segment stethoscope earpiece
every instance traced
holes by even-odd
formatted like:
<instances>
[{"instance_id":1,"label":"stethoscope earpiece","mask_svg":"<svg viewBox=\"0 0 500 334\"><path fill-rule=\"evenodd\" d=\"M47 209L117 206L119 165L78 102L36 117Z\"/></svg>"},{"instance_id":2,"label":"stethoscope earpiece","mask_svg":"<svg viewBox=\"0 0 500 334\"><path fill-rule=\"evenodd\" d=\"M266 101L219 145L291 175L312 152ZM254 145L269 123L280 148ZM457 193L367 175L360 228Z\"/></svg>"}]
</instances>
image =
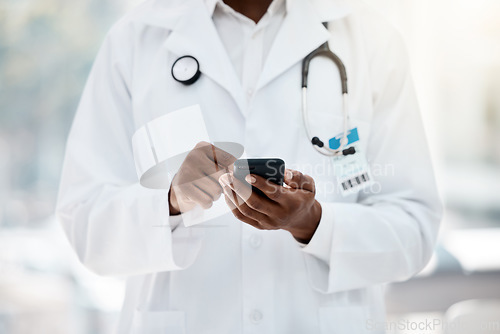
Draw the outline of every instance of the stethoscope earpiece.
<instances>
[{"instance_id":1,"label":"stethoscope earpiece","mask_svg":"<svg viewBox=\"0 0 500 334\"><path fill-rule=\"evenodd\" d=\"M171 71L172 77L177 81L185 85L190 85L197 81L201 74L199 67L199 63L198 63L197 59L190 55L186 55L179 58L173 63Z\"/></svg>"}]
</instances>

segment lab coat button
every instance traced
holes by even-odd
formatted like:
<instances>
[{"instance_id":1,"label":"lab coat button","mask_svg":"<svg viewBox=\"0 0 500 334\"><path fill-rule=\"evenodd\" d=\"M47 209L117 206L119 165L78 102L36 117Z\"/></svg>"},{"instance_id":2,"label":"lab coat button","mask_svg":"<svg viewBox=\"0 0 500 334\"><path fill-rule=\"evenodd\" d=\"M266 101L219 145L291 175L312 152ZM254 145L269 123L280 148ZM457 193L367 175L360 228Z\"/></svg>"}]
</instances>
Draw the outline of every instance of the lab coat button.
<instances>
[{"instance_id":1,"label":"lab coat button","mask_svg":"<svg viewBox=\"0 0 500 334\"><path fill-rule=\"evenodd\" d=\"M253 310L250 316L251 321L255 324L256 324L260 323L263 317L263 315L261 311L257 310Z\"/></svg>"},{"instance_id":2,"label":"lab coat button","mask_svg":"<svg viewBox=\"0 0 500 334\"><path fill-rule=\"evenodd\" d=\"M256 249L260 247L262 243L262 237L256 234L254 234L250 236L249 243L252 248Z\"/></svg>"}]
</instances>

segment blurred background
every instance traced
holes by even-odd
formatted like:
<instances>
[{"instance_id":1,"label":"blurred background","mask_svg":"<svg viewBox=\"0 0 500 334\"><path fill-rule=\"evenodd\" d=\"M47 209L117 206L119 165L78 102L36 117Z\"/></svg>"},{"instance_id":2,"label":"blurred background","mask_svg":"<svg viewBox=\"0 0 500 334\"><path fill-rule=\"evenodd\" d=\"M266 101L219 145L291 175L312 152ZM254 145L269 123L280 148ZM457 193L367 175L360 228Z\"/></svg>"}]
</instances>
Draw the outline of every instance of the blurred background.
<instances>
[{"instance_id":1,"label":"blurred background","mask_svg":"<svg viewBox=\"0 0 500 334\"><path fill-rule=\"evenodd\" d=\"M82 0L75 2L60 0L0 0L0 334L7 333L111 333L123 299L124 285L122 281L93 275L79 264L55 220L53 214L66 137L85 81L98 48L110 26L139 0ZM500 1L493 0L367 0L397 26L407 43L417 90L446 209L439 245L429 266L413 280L388 286L387 303L391 322L406 320L417 323L430 319L449 324L469 316L500 320L500 244ZM435 326L428 330L388 328L388 333L443 333L451 331L445 326Z\"/></svg>"}]
</instances>

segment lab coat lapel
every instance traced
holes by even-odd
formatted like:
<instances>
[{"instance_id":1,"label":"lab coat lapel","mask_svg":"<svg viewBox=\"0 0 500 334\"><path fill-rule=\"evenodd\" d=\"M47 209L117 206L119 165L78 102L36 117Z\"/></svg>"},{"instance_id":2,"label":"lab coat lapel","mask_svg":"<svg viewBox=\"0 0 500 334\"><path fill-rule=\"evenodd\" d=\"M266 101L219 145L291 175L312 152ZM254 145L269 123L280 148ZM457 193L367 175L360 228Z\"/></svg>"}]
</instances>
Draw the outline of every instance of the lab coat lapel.
<instances>
[{"instance_id":1,"label":"lab coat lapel","mask_svg":"<svg viewBox=\"0 0 500 334\"><path fill-rule=\"evenodd\" d=\"M276 37L268 56L258 83L257 89L261 88L277 77L291 67L301 61L311 52L330 38L330 34L327 29L323 26L322 22L331 21L342 17L348 14L349 10L346 6L340 5L340 1L336 0L317 0L313 1L307 0L287 0L287 13L281 28Z\"/></svg>"},{"instance_id":2,"label":"lab coat lapel","mask_svg":"<svg viewBox=\"0 0 500 334\"><path fill-rule=\"evenodd\" d=\"M178 21L167 39L166 44L167 49L178 56L189 55L194 57L199 61L200 67L200 72L210 78L229 92L241 111L244 109L244 95L242 91L241 84L235 72L231 61L227 53L204 3L198 0L193 0L190 7Z\"/></svg>"}]
</instances>

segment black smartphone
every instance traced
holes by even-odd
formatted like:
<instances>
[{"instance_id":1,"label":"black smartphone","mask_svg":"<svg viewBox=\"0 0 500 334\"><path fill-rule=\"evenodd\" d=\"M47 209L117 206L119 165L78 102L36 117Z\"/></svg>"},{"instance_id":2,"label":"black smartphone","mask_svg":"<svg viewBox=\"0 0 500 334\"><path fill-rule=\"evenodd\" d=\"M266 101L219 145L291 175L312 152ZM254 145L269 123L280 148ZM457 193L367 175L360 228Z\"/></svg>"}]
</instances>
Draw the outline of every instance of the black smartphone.
<instances>
[{"instance_id":1,"label":"black smartphone","mask_svg":"<svg viewBox=\"0 0 500 334\"><path fill-rule=\"evenodd\" d=\"M234 164L234 169L233 173L234 177L242 181L246 182L245 179L246 175L253 174L261 176L274 183L279 185L283 185L284 180L285 164L283 160L278 158L254 158L250 159L241 159L237 160Z\"/></svg>"}]
</instances>

